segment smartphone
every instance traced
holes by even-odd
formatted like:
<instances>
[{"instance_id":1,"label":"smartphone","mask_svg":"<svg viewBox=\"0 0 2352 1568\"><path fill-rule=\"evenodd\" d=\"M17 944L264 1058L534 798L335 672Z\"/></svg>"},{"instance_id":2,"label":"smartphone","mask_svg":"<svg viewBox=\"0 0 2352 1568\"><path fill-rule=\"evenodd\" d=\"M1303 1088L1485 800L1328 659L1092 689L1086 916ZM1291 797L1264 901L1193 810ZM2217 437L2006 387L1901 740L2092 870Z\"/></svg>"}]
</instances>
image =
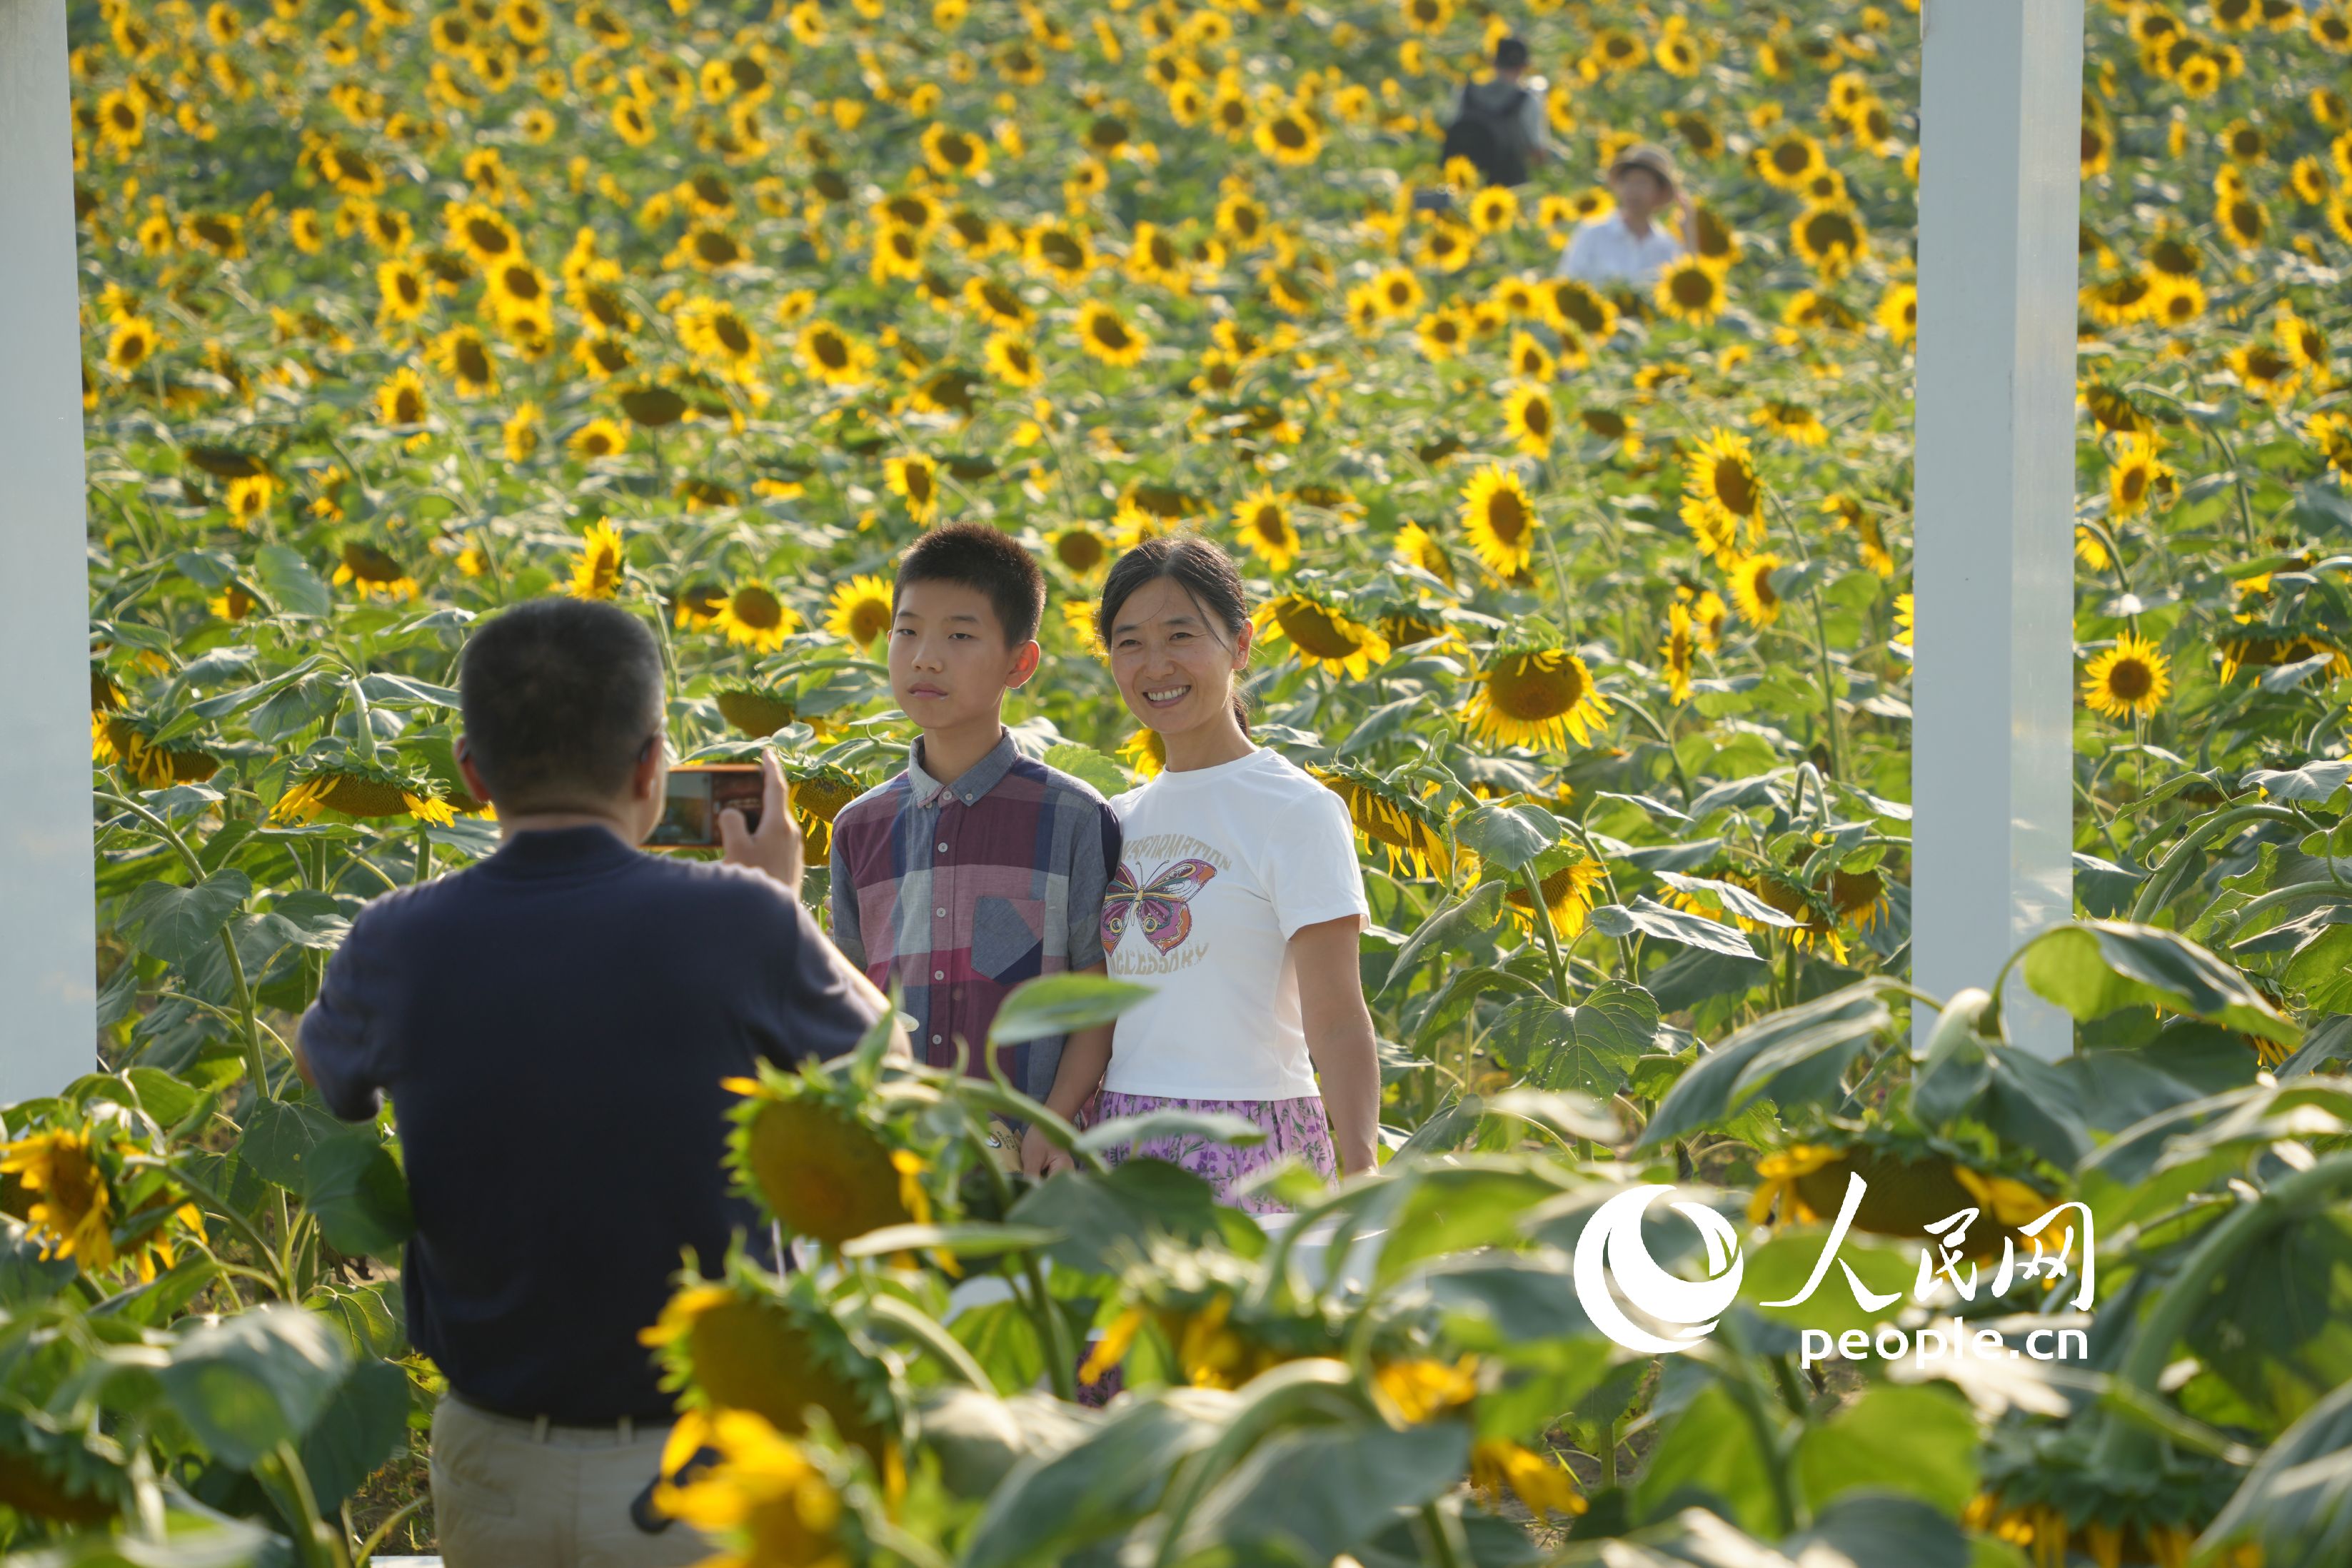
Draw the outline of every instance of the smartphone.
<instances>
[{"instance_id":1,"label":"smartphone","mask_svg":"<svg viewBox=\"0 0 2352 1568\"><path fill-rule=\"evenodd\" d=\"M664 813L645 842L647 847L666 849L712 848L720 847L719 814L730 807L741 811L747 830L757 830L761 817L764 784L761 769L755 763L683 764L669 770Z\"/></svg>"}]
</instances>

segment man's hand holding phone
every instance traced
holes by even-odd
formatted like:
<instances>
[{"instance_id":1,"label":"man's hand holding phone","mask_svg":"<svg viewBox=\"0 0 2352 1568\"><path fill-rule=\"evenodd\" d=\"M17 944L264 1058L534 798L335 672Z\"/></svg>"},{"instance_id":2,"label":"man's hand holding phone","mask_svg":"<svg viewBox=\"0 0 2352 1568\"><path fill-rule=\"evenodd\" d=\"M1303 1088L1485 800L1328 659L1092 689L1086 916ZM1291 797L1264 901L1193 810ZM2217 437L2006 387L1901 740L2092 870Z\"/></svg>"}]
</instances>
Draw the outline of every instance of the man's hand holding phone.
<instances>
[{"instance_id":1,"label":"man's hand holding phone","mask_svg":"<svg viewBox=\"0 0 2352 1568\"><path fill-rule=\"evenodd\" d=\"M730 806L718 816L723 861L760 870L780 882L797 899L804 873L804 843L791 808L791 784L784 778L778 758L772 751L762 752L760 763L762 778L761 805L757 829L748 828L742 811Z\"/></svg>"}]
</instances>

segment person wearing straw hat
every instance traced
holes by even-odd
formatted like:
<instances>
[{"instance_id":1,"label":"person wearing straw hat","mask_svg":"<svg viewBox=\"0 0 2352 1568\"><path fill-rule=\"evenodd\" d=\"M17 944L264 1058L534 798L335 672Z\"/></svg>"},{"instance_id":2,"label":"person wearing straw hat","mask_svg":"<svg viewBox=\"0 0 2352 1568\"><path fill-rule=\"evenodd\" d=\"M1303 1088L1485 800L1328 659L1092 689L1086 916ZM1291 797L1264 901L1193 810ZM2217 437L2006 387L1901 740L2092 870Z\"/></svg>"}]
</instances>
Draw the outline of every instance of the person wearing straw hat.
<instances>
[{"instance_id":1,"label":"person wearing straw hat","mask_svg":"<svg viewBox=\"0 0 2352 1568\"><path fill-rule=\"evenodd\" d=\"M1613 162L1606 179L1616 203L1613 212L1581 226L1561 258L1557 275L1597 285L1620 284L1646 289L1664 268L1685 252L1687 237L1696 233L1696 213L1690 196L1681 190L1675 163L1664 148L1645 142L1625 149ZM1681 218L1680 236L1651 221L1671 203L1678 204Z\"/></svg>"}]
</instances>

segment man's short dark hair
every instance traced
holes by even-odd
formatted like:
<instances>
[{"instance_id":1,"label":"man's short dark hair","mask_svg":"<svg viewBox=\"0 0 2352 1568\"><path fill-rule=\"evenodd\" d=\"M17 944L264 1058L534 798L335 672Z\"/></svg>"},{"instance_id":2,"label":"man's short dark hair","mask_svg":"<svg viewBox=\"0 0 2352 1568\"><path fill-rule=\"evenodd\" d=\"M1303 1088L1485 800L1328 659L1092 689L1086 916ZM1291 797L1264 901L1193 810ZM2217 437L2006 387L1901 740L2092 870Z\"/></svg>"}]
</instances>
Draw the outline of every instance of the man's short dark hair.
<instances>
[{"instance_id":1,"label":"man's short dark hair","mask_svg":"<svg viewBox=\"0 0 2352 1568\"><path fill-rule=\"evenodd\" d=\"M662 726L664 679L659 650L651 633L636 616L613 604L550 596L506 609L474 633L464 649L459 679L464 729L471 758L492 792L509 807L554 805L612 797L625 788L650 736L658 737Z\"/></svg>"},{"instance_id":2,"label":"man's short dark hair","mask_svg":"<svg viewBox=\"0 0 2352 1568\"><path fill-rule=\"evenodd\" d=\"M1525 68L1530 61L1529 47L1524 40L1517 37L1507 37L1497 42L1494 57L1495 68L1507 70Z\"/></svg>"},{"instance_id":3,"label":"man's short dark hair","mask_svg":"<svg viewBox=\"0 0 2352 1568\"><path fill-rule=\"evenodd\" d=\"M1035 637L1047 595L1045 578L1034 558L1012 535L986 523L968 522L943 525L928 531L907 551L899 564L893 593L894 614L899 595L911 584L928 581L955 583L973 589L987 596L1010 649Z\"/></svg>"}]
</instances>

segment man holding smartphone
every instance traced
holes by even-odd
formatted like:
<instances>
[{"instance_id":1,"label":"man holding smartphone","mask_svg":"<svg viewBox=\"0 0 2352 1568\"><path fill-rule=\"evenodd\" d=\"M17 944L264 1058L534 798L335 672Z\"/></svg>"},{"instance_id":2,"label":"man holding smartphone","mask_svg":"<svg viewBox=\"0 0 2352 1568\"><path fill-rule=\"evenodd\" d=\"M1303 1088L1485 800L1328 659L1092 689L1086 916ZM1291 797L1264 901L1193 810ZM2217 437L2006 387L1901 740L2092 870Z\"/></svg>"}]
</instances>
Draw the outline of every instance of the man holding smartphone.
<instances>
[{"instance_id":1,"label":"man holding smartphone","mask_svg":"<svg viewBox=\"0 0 2352 1568\"><path fill-rule=\"evenodd\" d=\"M298 1034L297 1067L336 1116L366 1121L394 1102L416 1224L402 1269L409 1333L451 1385L434 1422L431 1466L437 1532L449 1568L656 1568L700 1561L708 1544L683 1528L648 1534L631 1523L630 1503L654 1476L674 1409L636 1333L657 1319L684 1250L711 1271L756 1217L723 1171L729 1077L849 1050L887 1005L835 949L797 899L803 856L779 766L769 755L757 830L735 809L720 814L724 864L649 855L637 847L662 816L666 775L663 670L652 635L613 604L550 597L505 611L476 631L462 659L459 763L469 790L498 807L501 847L469 868L377 898L355 918Z\"/></svg>"}]
</instances>

